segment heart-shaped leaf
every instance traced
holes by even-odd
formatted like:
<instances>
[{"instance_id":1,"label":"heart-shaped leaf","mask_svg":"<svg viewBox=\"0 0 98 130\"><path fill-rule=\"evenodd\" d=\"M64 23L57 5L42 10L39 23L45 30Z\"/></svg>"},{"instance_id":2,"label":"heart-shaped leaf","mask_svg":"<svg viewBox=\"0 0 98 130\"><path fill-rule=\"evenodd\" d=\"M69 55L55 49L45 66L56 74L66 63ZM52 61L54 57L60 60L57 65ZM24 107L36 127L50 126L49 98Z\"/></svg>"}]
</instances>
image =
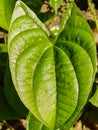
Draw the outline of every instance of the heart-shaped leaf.
<instances>
[{"instance_id":1,"label":"heart-shaped leaf","mask_svg":"<svg viewBox=\"0 0 98 130\"><path fill-rule=\"evenodd\" d=\"M11 22L9 33L9 40L8 49L10 65L11 72L13 81L16 89L21 99L25 105L36 118L43 124L51 130L53 130L64 126L67 129L69 129L77 119L86 103L90 93L92 86L96 70L96 50L93 36L90 28L75 5L76 4L70 3L69 13L67 13L68 17L64 17L62 25L59 36L55 39L57 39L54 44L50 40L48 31L45 26L41 23L34 13L24 4L20 1L18 1L15 8Z\"/></svg>"}]
</instances>

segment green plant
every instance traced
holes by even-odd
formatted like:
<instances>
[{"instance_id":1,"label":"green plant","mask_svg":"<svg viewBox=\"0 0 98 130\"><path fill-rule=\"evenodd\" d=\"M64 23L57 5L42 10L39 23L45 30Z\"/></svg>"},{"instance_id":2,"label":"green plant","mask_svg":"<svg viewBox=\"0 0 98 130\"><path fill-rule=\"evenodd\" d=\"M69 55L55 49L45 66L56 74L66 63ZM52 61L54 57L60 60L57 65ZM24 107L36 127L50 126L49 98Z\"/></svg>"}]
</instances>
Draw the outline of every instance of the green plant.
<instances>
[{"instance_id":1,"label":"green plant","mask_svg":"<svg viewBox=\"0 0 98 130\"><path fill-rule=\"evenodd\" d=\"M52 14L50 10L44 16L42 19L43 14L39 11L45 0L42 1L36 0L35 3L28 1L26 5L30 5L30 9L21 1L17 1L13 0L12 2L15 7L13 7L11 12L8 15L13 17L8 21L8 25L6 25L6 20L1 26L8 30L8 50L9 64L6 55L5 57L6 59L4 64L4 68L6 68L6 73L4 69L5 76L3 74L4 82L4 94L12 110L14 110L15 114L13 114L12 118L17 118L27 117L27 126L27 130L69 130L71 126L75 123L82 113L86 104L89 100L96 72L96 47L91 29L77 7L74 2L70 2L66 3L67 9L66 13L62 17L60 28L56 29L54 25L54 29L50 29L45 26L45 24L41 22L51 19L51 22L56 15L57 15L58 9L63 1L61 0L57 1L53 0L48 1L54 10ZM2 0L3 6L4 6L6 0ZM5 12L3 10L3 15L6 14L6 9ZM35 10L35 14L32 10L31 9ZM2 49L1 54L2 54L4 49ZM1 57L1 63L3 60ZM3 68L2 64L0 68ZM27 115L28 111L29 111L28 117ZM2 117L6 119L7 117ZM90 100L93 102L93 99ZM9 115L9 119L11 118Z\"/></svg>"}]
</instances>

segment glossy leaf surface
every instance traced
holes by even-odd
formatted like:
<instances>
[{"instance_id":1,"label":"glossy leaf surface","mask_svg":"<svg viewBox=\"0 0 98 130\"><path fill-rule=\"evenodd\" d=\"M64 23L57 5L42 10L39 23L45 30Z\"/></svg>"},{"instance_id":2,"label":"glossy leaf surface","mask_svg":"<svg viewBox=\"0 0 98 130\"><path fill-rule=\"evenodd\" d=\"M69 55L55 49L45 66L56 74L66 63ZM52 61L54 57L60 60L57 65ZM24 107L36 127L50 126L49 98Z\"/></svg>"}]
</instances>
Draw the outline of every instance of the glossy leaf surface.
<instances>
[{"instance_id":1,"label":"glossy leaf surface","mask_svg":"<svg viewBox=\"0 0 98 130\"><path fill-rule=\"evenodd\" d=\"M63 126L69 129L77 119L80 113L87 101L89 94L90 93L96 70L96 50L93 36L89 26L88 25L75 5L71 2L69 12L67 17L64 17L63 22L62 28L59 35L54 45L49 39L49 33L45 26L41 23L34 13L24 4L20 1L18 1L15 7L10 27L9 36L8 52L9 52L10 67L13 81L17 92L21 99L25 105L36 118L50 130L54 130Z\"/></svg>"},{"instance_id":2,"label":"glossy leaf surface","mask_svg":"<svg viewBox=\"0 0 98 130\"><path fill-rule=\"evenodd\" d=\"M71 4L69 10L65 18L62 22L65 23L65 26L63 24L63 32L62 30L57 40L57 46L58 46L67 53L70 58L75 70L77 76L79 87L78 85L79 90L79 94L77 106L74 112L67 122L65 124L65 129L69 129L69 126L79 117L80 113L79 111L81 111L88 98L88 96L91 90L92 84L94 79L93 79L94 77L90 76L91 72L91 70L93 70L93 74L95 77L96 70L96 53L94 40L93 35L89 26L86 22L85 20L79 11L79 10L74 3L73 7ZM88 68L89 66L89 70ZM78 74L79 72L79 76ZM65 22L64 21L65 19Z\"/></svg>"}]
</instances>

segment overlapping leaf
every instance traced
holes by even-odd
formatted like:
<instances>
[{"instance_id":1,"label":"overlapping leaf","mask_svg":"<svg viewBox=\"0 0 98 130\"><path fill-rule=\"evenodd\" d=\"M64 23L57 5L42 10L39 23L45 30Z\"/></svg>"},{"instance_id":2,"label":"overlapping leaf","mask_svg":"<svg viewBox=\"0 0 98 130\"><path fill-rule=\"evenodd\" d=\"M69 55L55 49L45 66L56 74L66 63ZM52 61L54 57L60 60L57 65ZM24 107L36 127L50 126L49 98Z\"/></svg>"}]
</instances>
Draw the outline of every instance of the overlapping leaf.
<instances>
[{"instance_id":1,"label":"overlapping leaf","mask_svg":"<svg viewBox=\"0 0 98 130\"><path fill-rule=\"evenodd\" d=\"M27 116L28 112L28 111L21 101L19 97L20 96L18 96L13 84L10 72L9 67L8 63L9 65L8 61L7 63L6 70L4 78L4 89L5 95L10 106L20 115L22 116L20 117L24 117Z\"/></svg>"},{"instance_id":2,"label":"overlapping leaf","mask_svg":"<svg viewBox=\"0 0 98 130\"><path fill-rule=\"evenodd\" d=\"M30 113L29 113L27 117L27 130L50 130L46 127L40 122Z\"/></svg>"},{"instance_id":3,"label":"overlapping leaf","mask_svg":"<svg viewBox=\"0 0 98 130\"><path fill-rule=\"evenodd\" d=\"M54 45L49 39L48 31L42 23L38 19L34 13L25 5L20 1L18 1L15 8L11 22L9 34L9 42L8 49L9 53L10 67L13 81L16 89L21 99L25 105L30 111L41 123L45 125L51 130L53 130L63 126L65 124L66 129L70 127L75 121L79 115L88 98L89 94L91 90L92 84L96 70L96 51L93 36L91 31L88 25L84 19L75 5L71 2L71 7L69 11L68 16L63 19L63 25L57 40Z\"/></svg>"},{"instance_id":4,"label":"overlapping leaf","mask_svg":"<svg viewBox=\"0 0 98 130\"><path fill-rule=\"evenodd\" d=\"M98 107L98 82L97 84L98 78L98 67L97 70L95 78L95 81L93 85L93 89L91 97L89 101L90 103L96 107Z\"/></svg>"},{"instance_id":5,"label":"overlapping leaf","mask_svg":"<svg viewBox=\"0 0 98 130\"><path fill-rule=\"evenodd\" d=\"M89 94L91 90L91 87L93 82L96 71L96 49L94 40L93 35L89 26L81 14L79 10L76 6L75 4L74 4L70 6L70 9L68 14L69 18L68 19L66 15L65 19L66 23L63 29L63 30L60 34L57 40L57 41L56 45L62 49L69 57L74 67L77 77L79 85L79 94L77 106L75 110L75 111L70 118L65 124L65 128L68 129L69 129L70 125L77 119L80 113L78 112L81 111L87 100ZM94 76L92 77L91 71L93 71L93 74ZM67 19L67 22L66 20ZM63 22L64 24L64 21Z\"/></svg>"},{"instance_id":6,"label":"overlapping leaf","mask_svg":"<svg viewBox=\"0 0 98 130\"><path fill-rule=\"evenodd\" d=\"M15 3L17 0L0 0L0 27L4 28L4 29L8 30L11 18L13 9L14 9Z\"/></svg>"},{"instance_id":7,"label":"overlapping leaf","mask_svg":"<svg viewBox=\"0 0 98 130\"><path fill-rule=\"evenodd\" d=\"M20 115L16 113L17 112L13 110L11 106L10 108L10 105L9 105L5 96L3 88L0 87L0 121L5 120L10 120L20 118L22 117Z\"/></svg>"}]
</instances>

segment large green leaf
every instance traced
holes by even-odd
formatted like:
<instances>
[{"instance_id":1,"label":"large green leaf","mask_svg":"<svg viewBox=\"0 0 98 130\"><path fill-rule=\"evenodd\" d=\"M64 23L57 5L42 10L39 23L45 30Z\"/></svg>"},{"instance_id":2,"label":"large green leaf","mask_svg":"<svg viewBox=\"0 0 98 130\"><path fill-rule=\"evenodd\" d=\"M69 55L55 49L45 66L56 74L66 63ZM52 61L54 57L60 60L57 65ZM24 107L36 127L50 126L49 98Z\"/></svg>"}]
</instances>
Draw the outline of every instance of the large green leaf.
<instances>
[{"instance_id":1,"label":"large green leaf","mask_svg":"<svg viewBox=\"0 0 98 130\"><path fill-rule=\"evenodd\" d=\"M94 83L90 81L94 81L94 77L96 72L96 49L94 40L93 35L89 26L81 14L79 10L76 6L75 4L71 5L70 6L69 13L65 14L64 19L65 17L65 22L63 18L63 24L65 23L65 27L64 25L63 25L63 29L60 34L57 40L57 46L58 46L68 54L71 60L73 65L78 79L79 87L79 94L77 106L73 114L70 118L65 124L65 128L68 129L69 129L70 125L77 119L79 115L79 111L81 111L87 100L89 94L91 90L92 83ZM93 65L93 79L90 75L92 67ZM75 55L77 53L76 61L75 58L73 58ZM78 53L78 50L80 51L79 54ZM80 73L79 75L76 73ZM79 47L81 49L78 49ZM88 61L86 60L87 58L88 60ZM88 66L89 68L89 69L87 68ZM88 86L87 84L88 81ZM76 53L74 52L76 51Z\"/></svg>"},{"instance_id":2,"label":"large green leaf","mask_svg":"<svg viewBox=\"0 0 98 130\"><path fill-rule=\"evenodd\" d=\"M45 53L46 51L52 55L53 55L51 46L52 46L48 40L48 39L45 33L40 29L41 27L45 28L41 23L35 16L35 14L30 14L29 14L27 7L21 2L17 2L16 8L15 10L15 14L17 14L17 11L20 11L19 16L17 15L12 15L14 16L12 19L12 26L13 26L10 31L10 32L13 32L14 29L15 31L15 32L12 37L11 33L9 34L10 38L9 41L12 43L9 45L9 49L10 53L8 54L11 55L15 52L16 53L18 53L19 50L21 54L21 55L13 55L14 56L18 58L11 57L15 60L17 59L20 62L17 62L17 65L12 63L12 72L14 72L12 77L14 82L14 85L17 86L16 89L21 97L21 99L26 101L25 104L28 108L32 108L29 110L38 118L42 121L44 120L41 116L37 109L37 105L35 99L34 101L35 96L33 92L32 94L32 78L34 76L34 72L38 63L41 58L45 54L47 58L50 57L47 53ZM51 82L49 83L45 82L50 85L50 83L53 84L55 86L55 82L53 77L53 79L51 78L54 76L51 77L51 73L54 73L54 69L51 71L50 69L48 73L50 73L47 77L50 77L52 80L50 80L48 81ZM46 71L48 71L47 68L53 67L54 68L52 65L53 63L53 59L52 57L48 63L45 64L47 65L46 69ZM47 111L49 105L48 101L47 103L48 98L51 93L49 93L49 95L47 94L47 98L43 95L44 96L43 99L46 100L46 105L48 105L48 106L44 108L47 109L44 111ZM52 123L50 122L52 118L53 119L53 121L55 116L50 117L50 119L48 118L49 114L47 116L44 117L47 118L47 123ZM13 46L15 42L13 41L17 41L17 38L16 39L15 34L18 38L19 36L18 40L21 40L21 42L18 41L17 43L17 47L15 47ZM51 107L50 112L51 113L55 114L55 108L56 106L52 107L54 108ZM50 100L54 103L55 103L55 94L54 99L54 100L52 100L53 98L54 97L50 96L49 100ZM19 24L18 26L22 26L21 25L25 26L21 28L21 36L20 33L20 27L18 28L17 29L17 24ZM17 74L17 80L19 80L21 81L19 82L16 81L16 73L20 75L20 77L19 78ZM17 83L21 84L21 85L21 89L19 91ZM23 69L21 69L21 62L24 62L23 67ZM23 48L28 50L24 51L21 53L21 49ZM29 87L25 86L24 81L26 81ZM25 71L29 71L28 74L24 75ZM20 25L19 23L18 18L22 19L19 21L22 23ZM14 71L16 66L17 66L17 72ZM27 62L21 61L23 60L29 61ZM49 91L47 87L45 91ZM27 65L27 70L25 70L25 68ZM23 41L28 41L28 45L26 42ZM37 41L36 44L32 44L36 42L34 41ZM13 52L11 51L10 50L13 48L13 50ZM43 85L43 90L45 86L46 85ZM48 66L49 62L51 66ZM43 108L40 108L41 110L42 112ZM55 88L54 86L54 90L52 91L55 91ZM50 50L51 50L51 52L47 51ZM34 16L34 20L32 19ZM17 52L16 50L16 48L17 48ZM28 52L29 54L29 55L27 54ZM30 83L29 80L30 80L31 80ZM14 37L15 39L12 38ZM43 42L46 41L45 43ZM30 56L32 55L33 57ZM36 60L31 60L34 59ZM31 65L33 64L34 66ZM20 79L23 78L22 80ZM23 79L23 82L21 82L22 81ZM35 87L34 90L35 92ZM46 124L45 121L44 123ZM26 15L24 15L25 13ZM36 23L37 21L37 25ZM22 84L20 83L24 83ZM43 91L42 89L41 91ZM26 91L26 95L25 93ZM32 101L33 99L33 103ZM22 22L23 21L25 22ZM35 47L32 47L33 46ZM29 56L26 56L27 55ZM22 57L24 58L21 58ZM28 79L28 82L27 80ZM39 102L40 104L40 101Z\"/></svg>"},{"instance_id":3,"label":"large green leaf","mask_svg":"<svg viewBox=\"0 0 98 130\"><path fill-rule=\"evenodd\" d=\"M23 3L19 0L16 4L12 18L9 33L8 49L11 73L15 88L18 94L25 105L36 118L44 125L50 130L54 130L64 126L67 129L69 129L77 119L86 103L90 93L92 86L96 70L96 50L93 36L90 28L75 5L75 4L71 3L70 6L71 7L69 13L67 13L68 16L63 18L63 24L61 28L60 33L55 43L49 40L49 33L45 26L41 23L34 13Z\"/></svg>"}]
</instances>

